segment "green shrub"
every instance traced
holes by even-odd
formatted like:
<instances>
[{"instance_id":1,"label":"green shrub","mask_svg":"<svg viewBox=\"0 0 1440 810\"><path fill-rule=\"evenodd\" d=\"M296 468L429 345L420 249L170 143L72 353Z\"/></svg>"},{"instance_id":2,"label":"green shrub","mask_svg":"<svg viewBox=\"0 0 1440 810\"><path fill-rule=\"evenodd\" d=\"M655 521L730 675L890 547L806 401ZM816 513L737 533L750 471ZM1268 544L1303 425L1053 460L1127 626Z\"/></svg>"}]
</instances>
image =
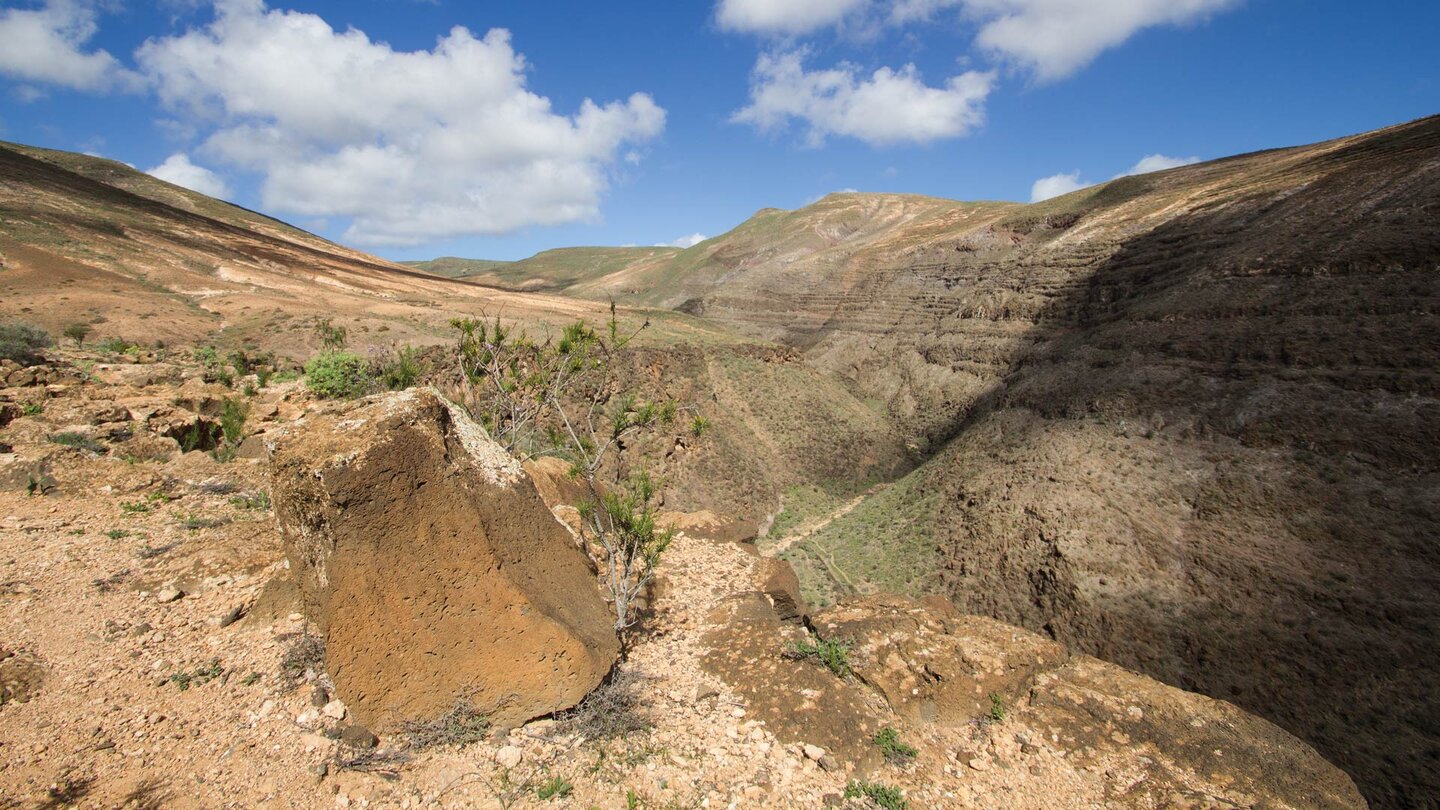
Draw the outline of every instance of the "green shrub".
<instances>
[{"instance_id":1,"label":"green shrub","mask_svg":"<svg viewBox=\"0 0 1440 810\"><path fill-rule=\"evenodd\" d=\"M353 398L365 394L370 388L372 383L365 360L356 354L348 352L324 352L312 358L305 366L306 385L321 398Z\"/></svg>"},{"instance_id":2,"label":"green shrub","mask_svg":"<svg viewBox=\"0 0 1440 810\"><path fill-rule=\"evenodd\" d=\"M40 350L53 345L53 340L48 333L32 325L16 322L0 323L0 359L7 359L26 367L44 362Z\"/></svg>"},{"instance_id":3,"label":"green shrub","mask_svg":"<svg viewBox=\"0 0 1440 810\"><path fill-rule=\"evenodd\" d=\"M22 407L22 414L26 416L36 416L43 413L44 407L43 403L35 402L24 403Z\"/></svg>"},{"instance_id":4,"label":"green shrub","mask_svg":"<svg viewBox=\"0 0 1440 810\"><path fill-rule=\"evenodd\" d=\"M119 337L109 337L97 344L97 348L102 352L112 354L138 353L140 349L139 344L131 342Z\"/></svg>"},{"instance_id":5,"label":"green shrub","mask_svg":"<svg viewBox=\"0 0 1440 810\"><path fill-rule=\"evenodd\" d=\"M791 655L796 658L813 658L823 665L838 677L845 678L851 673L848 657L850 644L840 640L819 640L813 643L798 640L793 647Z\"/></svg>"},{"instance_id":6,"label":"green shrub","mask_svg":"<svg viewBox=\"0 0 1440 810\"><path fill-rule=\"evenodd\" d=\"M86 450L98 454L106 453L106 447L99 442L83 434L74 432L63 432L48 436L50 442L64 446Z\"/></svg>"},{"instance_id":7,"label":"green shrub","mask_svg":"<svg viewBox=\"0 0 1440 810\"><path fill-rule=\"evenodd\" d=\"M85 338L89 336L93 330L89 325L79 322L68 325L63 332L63 336L74 341L77 348L81 347Z\"/></svg>"},{"instance_id":8,"label":"green shrub","mask_svg":"<svg viewBox=\"0 0 1440 810\"><path fill-rule=\"evenodd\" d=\"M918 753L917 749L901 741L895 729L887 727L883 729L872 738L872 742L880 748L887 762L897 765L903 765L914 759Z\"/></svg>"},{"instance_id":9,"label":"green shrub","mask_svg":"<svg viewBox=\"0 0 1440 810\"><path fill-rule=\"evenodd\" d=\"M844 798L867 798L885 810L904 810L908 809L908 803L903 794L898 788L861 780L849 782L844 791Z\"/></svg>"},{"instance_id":10,"label":"green shrub","mask_svg":"<svg viewBox=\"0 0 1440 810\"><path fill-rule=\"evenodd\" d=\"M215 450L213 454L218 461L229 461L233 459L238 448L244 437L244 428L250 408L248 403L240 399L231 398L224 401L220 422L222 442Z\"/></svg>"},{"instance_id":11,"label":"green shrub","mask_svg":"<svg viewBox=\"0 0 1440 810\"><path fill-rule=\"evenodd\" d=\"M1006 715L1006 707L1002 696L997 693L991 692L989 696L991 707L987 718L992 722L997 724L1004 722Z\"/></svg>"},{"instance_id":12,"label":"green shrub","mask_svg":"<svg viewBox=\"0 0 1440 810\"><path fill-rule=\"evenodd\" d=\"M411 346L404 346L393 352L378 357L375 367L375 376L386 389L394 391L407 389L414 386L424 372L419 359L419 352Z\"/></svg>"}]
</instances>

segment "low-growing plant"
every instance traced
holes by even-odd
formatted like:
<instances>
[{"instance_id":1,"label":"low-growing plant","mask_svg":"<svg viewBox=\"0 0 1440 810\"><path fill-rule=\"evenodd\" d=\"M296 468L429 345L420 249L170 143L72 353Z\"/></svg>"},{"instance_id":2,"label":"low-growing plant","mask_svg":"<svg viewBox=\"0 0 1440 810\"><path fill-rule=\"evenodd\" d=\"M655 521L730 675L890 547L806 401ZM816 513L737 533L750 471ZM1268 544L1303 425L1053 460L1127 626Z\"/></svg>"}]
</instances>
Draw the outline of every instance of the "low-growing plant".
<instances>
[{"instance_id":1,"label":"low-growing plant","mask_svg":"<svg viewBox=\"0 0 1440 810\"><path fill-rule=\"evenodd\" d=\"M445 713L429 721L406 721L401 724L400 731L405 736L409 750L420 751L437 747L459 746L483 740L490 727L489 719L473 708L469 702L462 700Z\"/></svg>"},{"instance_id":2,"label":"low-growing plant","mask_svg":"<svg viewBox=\"0 0 1440 810\"><path fill-rule=\"evenodd\" d=\"M279 680L288 687L292 688L304 679L307 671L319 672L323 670L325 654L323 641L318 637L305 632L295 638L281 658Z\"/></svg>"},{"instance_id":3,"label":"low-growing plant","mask_svg":"<svg viewBox=\"0 0 1440 810\"><path fill-rule=\"evenodd\" d=\"M179 525L183 528L189 531L195 531L201 529L213 528L231 523L231 519L223 517L215 518L210 518L194 515L188 515L181 520Z\"/></svg>"},{"instance_id":4,"label":"low-growing plant","mask_svg":"<svg viewBox=\"0 0 1440 810\"><path fill-rule=\"evenodd\" d=\"M99 442L81 433L73 432L62 432L48 436L49 441L60 445L84 450L94 453L103 455L106 451L106 447Z\"/></svg>"},{"instance_id":5,"label":"low-growing plant","mask_svg":"<svg viewBox=\"0 0 1440 810\"><path fill-rule=\"evenodd\" d=\"M996 724L1003 723L1007 713L1007 709L1003 697L999 694L993 692L989 694L990 707L988 718L991 722Z\"/></svg>"},{"instance_id":6,"label":"low-growing plant","mask_svg":"<svg viewBox=\"0 0 1440 810\"><path fill-rule=\"evenodd\" d=\"M220 419L221 445L214 450L213 455L218 461L231 461L244 438L244 428L251 406L243 400L235 398L229 398L224 401Z\"/></svg>"},{"instance_id":7,"label":"low-growing plant","mask_svg":"<svg viewBox=\"0 0 1440 810\"><path fill-rule=\"evenodd\" d=\"M45 360L40 350L53 346L53 340L47 332L33 325L17 322L0 322L0 359L7 359L24 366L37 365Z\"/></svg>"},{"instance_id":8,"label":"low-growing plant","mask_svg":"<svg viewBox=\"0 0 1440 810\"><path fill-rule=\"evenodd\" d=\"M137 558L144 560L153 559L162 556L179 545L179 543L168 543L158 546L152 546L145 544L139 547L136 552Z\"/></svg>"},{"instance_id":9,"label":"low-growing plant","mask_svg":"<svg viewBox=\"0 0 1440 810\"><path fill-rule=\"evenodd\" d=\"M273 506L267 491L261 490L254 495L239 495L231 498L230 502L235 508L248 511L268 511Z\"/></svg>"},{"instance_id":10,"label":"low-growing plant","mask_svg":"<svg viewBox=\"0 0 1440 810\"><path fill-rule=\"evenodd\" d=\"M554 776L547 780L537 789L537 797L542 800L567 798L573 791L573 785L567 780L559 776Z\"/></svg>"},{"instance_id":11,"label":"low-growing plant","mask_svg":"<svg viewBox=\"0 0 1440 810\"><path fill-rule=\"evenodd\" d=\"M181 691L187 690L192 686L199 686L224 676L224 670L218 658L212 660L207 664L198 668L192 672L180 671L171 675L167 681L178 685Z\"/></svg>"},{"instance_id":12,"label":"low-growing plant","mask_svg":"<svg viewBox=\"0 0 1440 810\"><path fill-rule=\"evenodd\" d=\"M646 716L641 677L630 670L617 669L610 679L594 690L573 708L554 714L558 727L567 733L593 740L606 740L623 739L650 728L651 724Z\"/></svg>"},{"instance_id":13,"label":"low-growing plant","mask_svg":"<svg viewBox=\"0 0 1440 810\"><path fill-rule=\"evenodd\" d=\"M141 501L135 501L131 502L122 502L120 505L122 513L127 515L134 514L143 514L151 511L150 505Z\"/></svg>"},{"instance_id":14,"label":"low-growing plant","mask_svg":"<svg viewBox=\"0 0 1440 810\"><path fill-rule=\"evenodd\" d=\"M844 798L867 798L884 810L907 810L908 803L903 794L898 788L864 780L854 780L847 784L844 791Z\"/></svg>"},{"instance_id":15,"label":"low-growing plant","mask_svg":"<svg viewBox=\"0 0 1440 810\"><path fill-rule=\"evenodd\" d=\"M698 438L708 431L711 425L710 420L702 415L695 415L692 420L691 424L690 431L693 436Z\"/></svg>"},{"instance_id":16,"label":"low-growing plant","mask_svg":"<svg viewBox=\"0 0 1440 810\"><path fill-rule=\"evenodd\" d=\"M123 354L128 353L135 354L139 352L140 348L139 344L124 339L119 337L112 337L102 340L96 347L102 352L110 354Z\"/></svg>"},{"instance_id":17,"label":"low-growing plant","mask_svg":"<svg viewBox=\"0 0 1440 810\"><path fill-rule=\"evenodd\" d=\"M240 681L241 685L246 686L252 686L260 681L261 677L262 677L260 673L252 671Z\"/></svg>"},{"instance_id":18,"label":"low-growing plant","mask_svg":"<svg viewBox=\"0 0 1440 810\"><path fill-rule=\"evenodd\" d=\"M119 540L130 536L132 532L122 529L112 529L105 532L106 536L113 540Z\"/></svg>"},{"instance_id":19,"label":"low-growing plant","mask_svg":"<svg viewBox=\"0 0 1440 810\"><path fill-rule=\"evenodd\" d=\"M796 659L815 659L838 677L845 678L851 673L849 659L850 643L839 640L817 640L813 642L800 640L795 642L789 654Z\"/></svg>"},{"instance_id":20,"label":"low-growing plant","mask_svg":"<svg viewBox=\"0 0 1440 810\"><path fill-rule=\"evenodd\" d=\"M413 387L419 380L425 370L421 364L419 352L411 346L400 347L383 350L375 354L372 365L374 377L388 390L397 391Z\"/></svg>"},{"instance_id":21,"label":"low-growing plant","mask_svg":"<svg viewBox=\"0 0 1440 810\"><path fill-rule=\"evenodd\" d=\"M895 765L903 765L913 760L919 752L916 748L907 744L900 740L898 733L894 728L886 727L874 735L872 741L881 751L887 761Z\"/></svg>"},{"instance_id":22,"label":"low-growing plant","mask_svg":"<svg viewBox=\"0 0 1440 810\"><path fill-rule=\"evenodd\" d=\"M314 331L321 344L323 351L329 353L338 353L345 349L347 342L347 331L345 327L335 326L330 318L325 318L317 321Z\"/></svg>"},{"instance_id":23,"label":"low-growing plant","mask_svg":"<svg viewBox=\"0 0 1440 810\"><path fill-rule=\"evenodd\" d=\"M37 416L43 413L44 409L44 404L39 402L28 402L22 405L22 415L27 416Z\"/></svg>"},{"instance_id":24,"label":"low-growing plant","mask_svg":"<svg viewBox=\"0 0 1440 810\"><path fill-rule=\"evenodd\" d=\"M347 352L326 352L315 356L305 365L305 378L307 387L322 398L338 399L358 397L368 392L372 385L368 365L359 355Z\"/></svg>"}]
</instances>

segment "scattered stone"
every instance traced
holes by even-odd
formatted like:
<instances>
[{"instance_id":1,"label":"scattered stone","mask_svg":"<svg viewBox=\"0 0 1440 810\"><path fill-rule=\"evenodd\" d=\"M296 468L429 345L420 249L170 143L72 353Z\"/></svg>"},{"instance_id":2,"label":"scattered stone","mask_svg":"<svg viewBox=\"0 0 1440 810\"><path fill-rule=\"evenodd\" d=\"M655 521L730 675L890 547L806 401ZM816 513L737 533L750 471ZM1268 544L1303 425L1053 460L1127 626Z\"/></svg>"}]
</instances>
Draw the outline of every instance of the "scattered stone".
<instances>
[{"instance_id":1,"label":"scattered stone","mask_svg":"<svg viewBox=\"0 0 1440 810\"><path fill-rule=\"evenodd\" d=\"M346 705L341 701L337 699L327 702L321 709L321 713L326 717L337 720L343 720L347 713Z\"/></svg>"},{"instance_id":2,"label":"scattered stone","mask_svg":"<svg viewBox=\"0 0 1440 810\"><path fill-rule=\"evenodd\" d=\"M173 585L165 585L154 594L156 601L162 603L167 603L174 602L180 599L185 595L183 591Z\"/></svg>"},{"instance_id":3,"label":"scattered stone","mask_svg":"<svg viewBox=\"0 0 1440 810\"><path fill-rule=\"evenodd\" d=\"M311 705L317 708L324 708L331 700L330 693L324 686L317 684L312 687L310 698Z\"/></svg>"},{"instance_id":4,"label":"scattered stone","mask_svg":"<svg viewBox=\"0 0 1440 810\"><path fill-rule=\"evenodd\" d=\"M359 725L348 725L340 730L339 737L340 741L352 747L364 749L374 748L379 742L378 737L368 729Z\"/></svg>"},{"instance_id":5,"label":"scattered stone","mask_svg":"<svg viewBox=\"0 0 1440 810\"><path fill-rule=\"evenodd\" d=\"M516 767L523 761L523 752L519 747L512 745L507 745L500 748L495 755L495 761L501 766L508 769Z\"/></svg>"},{"instance_id":6,"label":"scattered stone","mask_svg":"<svg viewBox=\"0 0 1440 810\"><path fill-rule=\"evenodd\" d=\"M818 761L825 756L826 752L823 748L808 743L803 745L803 750L806 757L811 760Z\"/></svg>"}]
</instances>

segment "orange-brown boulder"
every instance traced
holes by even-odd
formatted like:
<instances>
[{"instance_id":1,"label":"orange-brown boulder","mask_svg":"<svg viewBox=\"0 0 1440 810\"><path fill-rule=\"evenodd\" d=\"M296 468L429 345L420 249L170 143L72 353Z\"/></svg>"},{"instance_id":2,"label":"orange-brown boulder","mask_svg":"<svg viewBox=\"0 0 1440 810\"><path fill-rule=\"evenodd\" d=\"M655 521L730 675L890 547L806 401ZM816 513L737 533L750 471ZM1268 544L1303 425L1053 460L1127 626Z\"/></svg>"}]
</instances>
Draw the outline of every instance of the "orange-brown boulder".
<instances>
[{"instance_id":1,"label":"orange-brown boulder","mask_svg":"<svg viewBox=\"0 0 1440 810\"><path fill-rule=\"evenodd\" d=\"M273 496L286 550L307 613L325 639L327 671L356 721L382 732L405 720L431 720L465 701L503 728L576 704L608 674L619 652L612 619L586 558L543 502L523 468L462 412L430 389L374 397L358 407L337 406L305 418L270 440Z\"/></svg>"}]
</instances>

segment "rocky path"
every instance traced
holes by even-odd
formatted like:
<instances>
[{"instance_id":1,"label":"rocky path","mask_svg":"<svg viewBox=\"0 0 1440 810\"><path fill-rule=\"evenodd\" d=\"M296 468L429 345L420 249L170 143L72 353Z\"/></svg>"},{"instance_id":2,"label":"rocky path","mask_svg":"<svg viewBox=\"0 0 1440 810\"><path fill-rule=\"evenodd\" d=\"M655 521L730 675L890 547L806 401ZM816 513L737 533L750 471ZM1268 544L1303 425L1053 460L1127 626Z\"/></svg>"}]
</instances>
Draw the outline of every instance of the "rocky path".
<instances>
[{"instance_id":1,"label":"rocky path","mask_svg":"<svg viewBox=\"0 0 1440 810\"><path fill-rule=\"evenodd\" d=\"M889 484L878 484L846 502L831 512L819 518L806 522L771 545L767 545L764 550L768 556L777 557L782 553L797 544L803 542L838 519L850 513L868 498L886 489Z\"/></svg>"}]
</instances>

